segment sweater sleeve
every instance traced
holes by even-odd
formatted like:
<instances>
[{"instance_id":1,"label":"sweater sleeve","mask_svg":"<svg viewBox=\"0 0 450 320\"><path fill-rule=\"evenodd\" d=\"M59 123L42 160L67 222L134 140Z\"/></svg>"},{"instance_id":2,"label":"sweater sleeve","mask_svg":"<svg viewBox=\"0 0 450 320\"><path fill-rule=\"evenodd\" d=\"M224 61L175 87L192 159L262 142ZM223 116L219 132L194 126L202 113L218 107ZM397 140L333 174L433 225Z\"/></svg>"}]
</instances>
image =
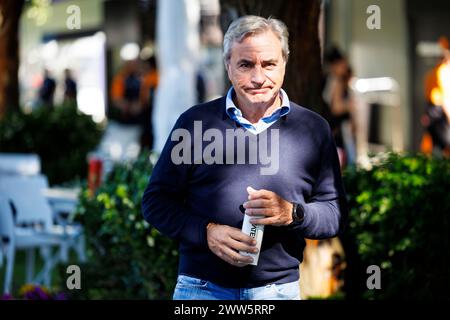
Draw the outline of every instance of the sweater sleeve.
<instances>
[{"instance_id":1,"label":"sweater sleeve","mask_svg":"<svg viewBox=\"0 0 450 320\"><path fill-rule=\"evenodd\" d=\"M293 223L290 228L300 231L305 238L314 239L322 239L334 237L342 233L346 223L348 214L348 206L345 192L342 180L336 146L329 126L327 123L325 139L322 143L321 152L321 161L317 180L316 181L310 199L305 203L300 204L304 211L304 220L299 223Z\"/></svg>"},{"instance_id":2,"label":"sweater sleeve","mask_svg":"<svg viewBox=\"0 0 450 320\"><path fill-rule=\"evenodd\" d=\"M206 232L206 227L209 222L207 218L202 217L188 210L183 204L187 189L189 176L190 164L175 164L171 156L173 147L180 142L171 140L172 132L177 129L185 129L182 115L177 121L170 135L154 168L142 199L142 212L145 220L165 235L178 240L197 246L207 247Z\"/></svg>"}]
</instances>

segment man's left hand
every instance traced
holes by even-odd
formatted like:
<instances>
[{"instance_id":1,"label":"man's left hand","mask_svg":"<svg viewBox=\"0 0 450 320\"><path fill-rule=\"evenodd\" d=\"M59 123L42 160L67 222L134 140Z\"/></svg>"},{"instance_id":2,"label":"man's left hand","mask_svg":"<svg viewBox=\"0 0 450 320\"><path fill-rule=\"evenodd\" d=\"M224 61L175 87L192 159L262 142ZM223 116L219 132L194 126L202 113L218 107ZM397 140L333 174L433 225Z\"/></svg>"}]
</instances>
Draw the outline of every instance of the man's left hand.
<instances>
[{"instance_id":1,"label":"man's left hand","mask_svg":"<svg viewBox=\"0 0 450 320\"><path fill-rule=\"evenodd\" d=\"M286 226L293 222L292 216L293 204L279 196L274 192L264 189L256 190L250 187L247 188L249 202L248 201L243 204L245 210L245 214L252 216L261 216L251 219L250 218L250 223L261 225Z\"/></svg>"}]
</instances>

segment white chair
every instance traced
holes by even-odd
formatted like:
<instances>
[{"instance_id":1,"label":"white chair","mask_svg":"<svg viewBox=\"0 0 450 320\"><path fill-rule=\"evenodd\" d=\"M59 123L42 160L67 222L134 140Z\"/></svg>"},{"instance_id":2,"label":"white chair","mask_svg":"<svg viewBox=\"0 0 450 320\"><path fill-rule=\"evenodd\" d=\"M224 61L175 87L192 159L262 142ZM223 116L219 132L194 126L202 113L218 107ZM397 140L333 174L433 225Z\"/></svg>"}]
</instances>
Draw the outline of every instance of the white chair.
<instances>
[{"instance_id":1,"label":"white chair","mask_svg":"<svg viewBox=\"0 0 450 320\"><path fill-rule=\"evenodd\" d=\"M30 263L34 256L34 249L39 249L44 260L43 275L43 281L48 287L50 284L50 274L54 261L50 255L51 251L51 246L57 245L52 240L45 237L38 237L33 230L23 227L16 227L14 224L13 211L8 198L1 194L0 197L0 233L2 237L2 247L6 262L6 269L4 283L4 293L10 293L13 276L16 250L26 250L27 258L26 277L28 282L34 282L32 276L34 265Z\"/></svg>"},{"instance_id":2,"label":"white chair","mask_svg":"<svg viewBox=\"0 0 450 320\"><path fill-rule=\"evenodd\" d=\"M6 251L8 242L9 242L9 236L7 227L8 227L12 220L12 213L10 213L10 209L7 207L2 207L6 204L2 203L7 201L6 197L5 197L0 194L0 267L4 266L3 265L4 253Z\"/></svg>"},{"instance_id":3,"label":"white chair","mask_svg":"<svg viewBox=\"0 0 450 320\"><path fill-rule=\"evenodd\" d=\"M75 211L77 202L78 192L62 188L49 188L48 179L42 175L35 176L37 186L40 187L41 195L45 197L52 210L53 221L57 223L52 225L52 232L56 234L60 234L64 235L65 239L61 246L61 262L68 262L68 253L70 248L74 248L77 253L80 262L84 262L86 261L83 229L81 225L71 221L72 219L71 214Z\"/></svg>"},{"instance_id":4,"label":"white chair","mask_svg":"<svg viewBox=\"0 0 450 320\"><path fill-rule=\"evenodd\" d=\"M49 202L53 212L53 219L56 223L55 229L59 229L63 228L63 232L73 233L73 230L66 229L81 229L80 225L70 223L70 213L74 212L78 201L77 196L79 194L72 189L70 190L62 188L49 188L47 177L40 175L41 167L41 162L38 154L28 153L0 153L0 179L5 176L15 175L30 176L38 176L37 181L45 196ZM71 242L74 238L68 237L68 241L61 246L61 257L63 262L67 261L69 247L76 246ZM81 261L85 261L84 248L84 238L81 236L79 240L77 252L79 252L79 257ZM0 255L0 267L1 265L1 253Z\"/></svg>"},{"instance_id":5,"label":"white chair","mask_svg":"<svg viewBox=\"0 0 450 320\"><path fill-rule=\"evenodd\" d=\"M15 251L24 248L27 252L26 282L43 283L49 287L51 280L51 271L55 264L61 261L67 261L69 247L75 247L80 260L84 261L84 241L81 227L73 226L62 226L54 224L52 210L47 200L42 193L42 189L48 186L46 178L41 175L29 177L13 175L1 175L0 180L0 193L3 199L0 212L3 220L1 224L2 232L8 237L5 253L7 264L4 291L10 292L13 273ZM41 254L44 260L44 267L33 279L34 269L34 252L35 248L40 248ZM60 250L56 254L52 252L55 247Z\"/></svg>"},{"instance_id":6,"label":"white chair","mask_svg":"<svg viewBox=\"0 0 450 320\"><path fill-rule=\"evenodd\" d=\"M41 169L41 164L39 155L35 154L9 153L0 153L0 175L10 174L21 175L35 175L40 173Z\"/></svg>"}]
</instances>

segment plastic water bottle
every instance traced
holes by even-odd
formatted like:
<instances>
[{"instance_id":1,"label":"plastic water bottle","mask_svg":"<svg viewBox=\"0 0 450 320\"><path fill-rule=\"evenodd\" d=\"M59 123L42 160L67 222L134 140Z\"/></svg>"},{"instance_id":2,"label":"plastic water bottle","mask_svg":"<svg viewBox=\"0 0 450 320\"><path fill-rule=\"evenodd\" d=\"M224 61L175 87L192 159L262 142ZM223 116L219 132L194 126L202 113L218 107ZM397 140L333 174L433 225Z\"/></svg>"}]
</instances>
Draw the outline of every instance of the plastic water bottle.
<instances>
[{"instance_id":1,"label":"plastic water bottle","mask_svg":"<svg viewBox=\"0 0 450 320\"><path fill-rule=\"evenodd\" d=\"M264 229L264 225L255 225L250 223L250 221L251 217L245 214L244 217L242 228L242 232L248 235L253 238L257 241L256 247L258 248L258 252L256 253L252 253L241 251L240 250L240 254L247 256L251 256L253 258L253 262L250 264L256 266L258 262L260 250L263 238ZM263 218L263 216L253 216L252 218Z\"/></svg>"}]
</instances>

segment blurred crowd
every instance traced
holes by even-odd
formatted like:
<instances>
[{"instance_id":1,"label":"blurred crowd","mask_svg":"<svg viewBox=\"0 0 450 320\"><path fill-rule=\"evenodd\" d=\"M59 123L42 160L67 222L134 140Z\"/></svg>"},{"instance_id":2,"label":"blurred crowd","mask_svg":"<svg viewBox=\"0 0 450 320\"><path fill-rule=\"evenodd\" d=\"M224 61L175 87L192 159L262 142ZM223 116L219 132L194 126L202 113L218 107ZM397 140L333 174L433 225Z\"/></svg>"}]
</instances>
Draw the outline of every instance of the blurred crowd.
<instances>
[{"instance_id":1,"label":"blurred crowd","mask_svg":"<svg viewBox=\"0 0 450 320\"><path fill-rule=\"evenodd\" d=\"M39 99L38 104L49 108L53 108L54 104L54 99L55 91L57 86L57 82L52 76L49 70L45 68L44 72L42 84L39 90ZM64 72L63 87L64 85L64 103L69 102L76 102L77 90L77 84L74 78L70 69L65 69Z\"/></svg>"}]
</instances>

